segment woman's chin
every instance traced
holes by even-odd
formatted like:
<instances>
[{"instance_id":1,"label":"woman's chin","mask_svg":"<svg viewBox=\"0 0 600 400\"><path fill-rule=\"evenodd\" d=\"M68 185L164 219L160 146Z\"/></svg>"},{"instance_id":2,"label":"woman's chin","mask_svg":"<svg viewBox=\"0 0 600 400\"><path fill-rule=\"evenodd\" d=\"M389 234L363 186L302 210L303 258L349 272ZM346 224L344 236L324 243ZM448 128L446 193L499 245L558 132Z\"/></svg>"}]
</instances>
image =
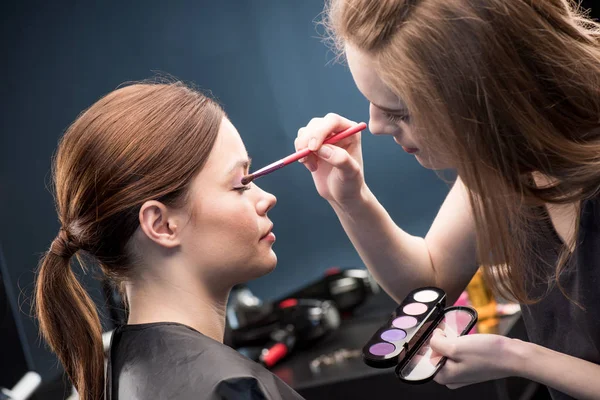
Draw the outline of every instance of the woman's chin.
<instances>
[{"instance_id":1,"label":"woman's chin","mask_svg":"<svg viewBox=\"0 0 600 400\"><path fill-rule=\"evenodd\" d=\"M277 262L277 256L275 252L271 249L269 256L269 260L265 263L265 267L264 268L266 272L264 273L267 274L271 272L276 268Z\"/></svg>"},{"instance_id":2,"label":"woman's chin","mask_svg":"<svg viewBox=\"0 0 600 400\"><path fill-rule=\"evenodd\" d=\"M268 255L267 255L262 259L258 262L253 265L250 272L251 276L248 280L256 279L269 274L276 268L277 262L277 257L274 251L271 249Z\"/></svg>"}]
</instances>

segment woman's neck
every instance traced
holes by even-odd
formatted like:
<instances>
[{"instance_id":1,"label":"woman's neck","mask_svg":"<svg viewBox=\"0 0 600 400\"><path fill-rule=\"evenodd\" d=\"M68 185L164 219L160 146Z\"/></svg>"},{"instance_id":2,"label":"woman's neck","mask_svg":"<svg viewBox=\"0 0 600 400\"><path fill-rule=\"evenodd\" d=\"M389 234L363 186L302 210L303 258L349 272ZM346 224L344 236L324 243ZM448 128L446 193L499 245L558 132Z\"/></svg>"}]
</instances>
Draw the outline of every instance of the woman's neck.
<instances>
[{"instance_id":1,"label":"woman's neck","mask_svg":"<svg viewBox=\"0 0 600 400\"><path fill-rule=\"evenodd\" d=\"M126 289L129 312L128 324L137 324L157 322L175 322L189 326L219 342L223 342L225 326L225 317L227 301L229 290L224 290L216 292L208 290L203 284L195 279L172 279L172 277L158 276L154 275L141 278L127 284Z\"/></svg>"}]
</instances>

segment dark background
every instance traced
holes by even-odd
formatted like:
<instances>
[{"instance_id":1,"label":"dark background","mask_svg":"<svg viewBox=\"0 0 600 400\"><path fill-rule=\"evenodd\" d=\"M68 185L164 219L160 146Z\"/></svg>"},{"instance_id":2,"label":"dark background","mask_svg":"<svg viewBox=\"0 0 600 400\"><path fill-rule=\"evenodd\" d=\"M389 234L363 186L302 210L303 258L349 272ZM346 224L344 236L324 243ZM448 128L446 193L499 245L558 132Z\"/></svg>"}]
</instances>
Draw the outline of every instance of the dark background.
<instances>
[{"instance_id":1,"label":"dark background","mask_svg":"<svg viewBox=\"0 0 600 400\"><path fill-rule=\"evenodd\" d=\"M291 0L177 1L97 2L58 1L54 2L5 0L0 6L2 74L1 88L0 191L0 271L9 295L9 314L0 329L0 386L11 387L27 368L38 371L47 383L59 374L55 358L42 345L29 310L36 262L55 237L59 227L49 186L51 158L61 135L82 110L123 82L153 77L158 70L212 91L223 106L241 135L257 168L291 153L297 130L312 118L334 111L355 120L368 122L368 104L356 88L346 66L333 62L334 55L318 38L321 31L314 25L323 5L323 0ZM363 267L360 259L341 228L333 211L317 194L309 174L301 165L294 165L258 181L260 186L278 196L278 205L270 212L278 239L275 248L280 261L274 273L248 284L255 294L267 301L319 276L330 266ZM398 224L413 235L425 234L449 187L432 172L422 168L389 139L363 135L366 179L370 186ZM101 310L105 302L93 273L83 278ZM583 6L591 7L596 1L583 1Z\"/></svg>"}]
</instances>

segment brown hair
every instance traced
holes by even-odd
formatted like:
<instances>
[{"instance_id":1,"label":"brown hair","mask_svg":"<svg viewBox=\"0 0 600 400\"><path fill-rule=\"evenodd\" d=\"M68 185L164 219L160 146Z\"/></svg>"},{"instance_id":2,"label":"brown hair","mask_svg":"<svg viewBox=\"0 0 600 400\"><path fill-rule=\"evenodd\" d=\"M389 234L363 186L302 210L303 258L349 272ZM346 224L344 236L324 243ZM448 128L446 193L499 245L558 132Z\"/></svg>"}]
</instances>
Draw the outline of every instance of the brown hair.
<instances>
[{"instance_id":1,"label":"brown hair","mask_svg":"<svg viewBox=\"0 0 600 400\"><path fill-rule=\"evenodd\" d=\"M381 78L406 104L411 115L412 127L430 147L442 152L452 160L469 191L476 225L479 262L485 266L497 266L493 275L488 267L486 273L492 280L498 294L527 303L537 301L528 295L528 285L540 279L556 279L560 287L559 276L570 254L568 245L562 248L553 278L537 253L537 262L531 263L532 239L539 236L539 222L549 217L539 209L545 203L564 204L580 202L598 195L600 188L600 25L585 18L566 0L331 0L326 7L325 24L339 48L348 43L372 57ZM552 184L538 187L533 178L535 172L550 177Z\"/></svg>"},{"instance_id":2,"label":"brown hair","mask_svg":"<svg viewBox=\"0 0 600 400\"><path fill-rule=\"evenodd\" d=\"M175 206L183 205L191 180L203 167L215 142L224 113L213 100L179 82L132 84L109 93L81 114L66 132L60 142L53 166L55 195L61 228L57 237L41 261L37 277L35 306L41 332L60 360L82 399L101 399L104 389L104 365L101 327L96 307L70 268L71 257L81 250L95 258L106 275L115 278L127 277L133 263L132 254L126 250L130 238L139 225L138 212L144 202L153 199Z\"/></svg>"}]
</instances>

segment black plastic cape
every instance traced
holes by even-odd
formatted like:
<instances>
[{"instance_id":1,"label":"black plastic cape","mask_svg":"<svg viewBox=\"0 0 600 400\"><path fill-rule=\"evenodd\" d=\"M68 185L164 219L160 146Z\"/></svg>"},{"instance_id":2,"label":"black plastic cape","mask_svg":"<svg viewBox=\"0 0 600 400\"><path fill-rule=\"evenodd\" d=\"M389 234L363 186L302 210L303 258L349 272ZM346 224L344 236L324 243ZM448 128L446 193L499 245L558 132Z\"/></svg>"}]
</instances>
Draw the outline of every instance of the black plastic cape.
<instances>
[{"instance_id":1,"label":"black plastic cape","mask_svg":"<svg viewBox=\"0 0 600 400\"><path fill-rule=\"evenodd\" d=\"M110 353L108 358L105 400L169 399L274 400L302 399L302 397L281 380L265 368L234 350L181 323L160 323L128 325L116 329L112 337Z\"/></svg>"}]
</instances>

